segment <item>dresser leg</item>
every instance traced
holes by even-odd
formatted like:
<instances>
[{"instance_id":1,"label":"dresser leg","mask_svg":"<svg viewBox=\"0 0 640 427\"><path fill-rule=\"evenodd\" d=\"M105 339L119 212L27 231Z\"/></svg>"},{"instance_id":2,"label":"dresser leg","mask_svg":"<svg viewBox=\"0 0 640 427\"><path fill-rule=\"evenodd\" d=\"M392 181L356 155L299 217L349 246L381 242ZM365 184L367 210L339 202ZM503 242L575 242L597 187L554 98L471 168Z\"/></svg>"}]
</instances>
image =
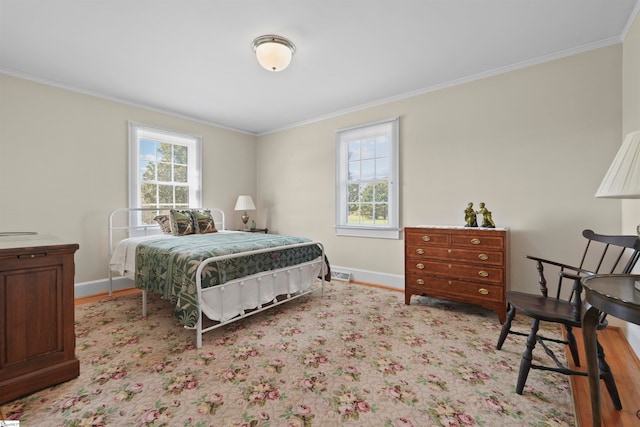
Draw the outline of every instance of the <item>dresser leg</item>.
<instances>
[{"instance_id":1,"label":"dresser leg","mask_svg":"<svg viewBox=\"0 0 640 427\"><path fill-rule=\"evenodd\" d=\"M503 309L495 310L497 311L498 317L500 324L504 324L506 320L506 308L501 308Z\"/></svg>"}]
</instances>

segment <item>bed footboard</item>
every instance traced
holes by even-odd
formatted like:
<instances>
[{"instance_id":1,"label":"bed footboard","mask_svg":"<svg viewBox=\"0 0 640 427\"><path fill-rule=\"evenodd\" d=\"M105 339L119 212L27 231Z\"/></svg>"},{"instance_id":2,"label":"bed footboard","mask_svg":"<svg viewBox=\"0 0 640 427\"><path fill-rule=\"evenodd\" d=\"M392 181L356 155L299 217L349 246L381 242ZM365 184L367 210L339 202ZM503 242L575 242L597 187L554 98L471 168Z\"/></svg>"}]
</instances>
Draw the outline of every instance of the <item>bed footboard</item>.
<instances>
[{"instance_id":1,"label":"bed footboard","mask_svg":"<svg viewBox=\"0 0 640 427\"><path fill-rule=\"evenodd\" d=\"M323 295L327 267L325 261L324 246L318 242L307 242L286 246L287 248L311 246L315 245L321 248L322 255L317 259L293 266L261 273L234 280L221 285L202 289L202 273L207 264L243 256L247 253L233 254L209 258L203 261L199 266L196 273L196 282L198 298L198 319L196 325L197 348L202 348L202 337L204 333L316 291L320 290ZM203 322L204 316L219 323L204 328ZM253 251L252 254L269 252L282 248L269 248Z\"/></svg>"}]
</instances>

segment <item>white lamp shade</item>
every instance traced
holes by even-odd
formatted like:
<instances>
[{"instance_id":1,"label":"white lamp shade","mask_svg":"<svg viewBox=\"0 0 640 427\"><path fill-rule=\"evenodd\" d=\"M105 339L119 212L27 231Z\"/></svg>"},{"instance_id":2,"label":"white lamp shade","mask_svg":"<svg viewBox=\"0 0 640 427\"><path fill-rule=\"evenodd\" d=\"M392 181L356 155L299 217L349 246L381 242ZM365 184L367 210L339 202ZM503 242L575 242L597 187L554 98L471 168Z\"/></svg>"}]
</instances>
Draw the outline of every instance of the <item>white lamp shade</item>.
<instances>
[{"instance_id":1,"label":"white lamp shade","mask_svg":"<svg viewBox=\"0 0 640 427\"><path fill-rule=\"evenodd\" d=\"M608 198L629 199L640 198L640 131L636 131L627 135L594 197Z\"/></svg>"},{"instance_id":2,"label":"white lamp shade","mask_svg":"<svg viewBox=\"0 0 640 427\"><path fill-rule=\"evenodd\" d=\"M254 210L256 209L253 201L250 195L239 195L234 210L237 211L243 211Z\"/></svg>"}]
</instances>

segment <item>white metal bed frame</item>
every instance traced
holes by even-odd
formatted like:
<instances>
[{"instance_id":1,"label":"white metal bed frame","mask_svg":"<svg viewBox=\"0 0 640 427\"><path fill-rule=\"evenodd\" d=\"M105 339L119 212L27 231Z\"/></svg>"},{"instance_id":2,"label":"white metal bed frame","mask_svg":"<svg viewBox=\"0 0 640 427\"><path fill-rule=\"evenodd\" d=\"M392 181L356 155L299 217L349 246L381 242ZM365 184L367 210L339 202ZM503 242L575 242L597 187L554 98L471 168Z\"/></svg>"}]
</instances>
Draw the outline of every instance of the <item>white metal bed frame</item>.
<instances>
[{"instance_id":1,"label":"white metal bed frame","mask_svg":"<svg viewBox=\"0 0 640 427\"><path fill-rule=\"evenodd\" d=\"M201 262L196 272L196 285L198 301L198 319L195 327L196 333L197 348L202 348L202 334L269 309L319 290L324 296L324 287L327 268L325 261L324 246L319 242L313 241L290 245L268 248L235 254L207 258ZM249 309L241 308L239 314L227 320L222 320L212 326L204 327L203 322L203 304L206 304L203 293L217 293L220 312L224 314L224 301L222 297L226 289L231 286L238 286L240 290L240 300L244 302L244 295L245 285L250 281L256 281L259 296L260 295L260 283L264 280L276 280L278 275L295 276L298 270L302 276L303 265L307 266L317 262L321 264L319 285L314 283L308 289L297 291L291 289L291 280L287 280L287 294L276 294L273 299L266 303L261 303L259 297L257 306ZM297 247L313 246L318 245L321 250L321 258L314 261L275 270L267 271L250 276L229 281L223 284L203 289L202 284L202 271L209 263L250 255ZM149 211L157 211L157 208L120 208L111 212L109 216L109 261L113 254L114 243L113 234L117 230L125 231L130 235L135 232L141 235L157 234L158 227L150 225L136 226L131 225L131 216L127 220L127 225L123 226L114 225L114 220L116 216L125 212L130 216L136 212ZM217 208L209 209L212 213L216 226L219 230L225 230L225 216L223 211ZM142 315L147 317L147 291L142 289ZM113 273L109 265L109 297L113 292ZM215 216L219 217L220 221L215 221Z\"/></svg>"}]
</instances>

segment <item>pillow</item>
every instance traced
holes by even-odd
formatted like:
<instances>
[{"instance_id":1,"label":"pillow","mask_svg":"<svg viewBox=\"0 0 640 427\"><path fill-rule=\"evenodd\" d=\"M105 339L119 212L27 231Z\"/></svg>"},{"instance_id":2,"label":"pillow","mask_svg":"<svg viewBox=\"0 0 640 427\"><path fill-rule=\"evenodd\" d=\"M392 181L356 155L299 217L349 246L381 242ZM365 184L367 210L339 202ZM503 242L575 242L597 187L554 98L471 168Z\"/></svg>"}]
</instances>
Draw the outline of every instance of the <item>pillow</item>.
<instances>
[{"instance_id":1,"label":"pillow","mask_svg":"<svg viewBox=\"0 0 640 427\"><path fill-rule=\"evenodd\" d=\"M203 210L193 209L191 212L193 220L195 227L196 233L200 234L213 233L218 231L215 227L214 219L212 217L210 210Z\"/></svg>"},{"instance_id":2,"label":"pillow","mask_svg":"<svg viewBox=\"0 0 640 427\"><path fill-rule=\"evenodd\" d=\"M178 210L170 209L171 229L173 236L179 236L193 234L195 233L195 228L193 220L191 214L190 210Z\"/></svg>"},{"instance_id":3,"label":"pillow","mask_svg":"<svg viewBox=\"0 0 640 427\"><path fill-rule=\"evenodd\" d=\"M163 215L157 215L154 219L160 226L161 229L163 233L168 234L172 234L171 227L171 222L170 215L165 214Z\"/></svg>"}]
</instances>

